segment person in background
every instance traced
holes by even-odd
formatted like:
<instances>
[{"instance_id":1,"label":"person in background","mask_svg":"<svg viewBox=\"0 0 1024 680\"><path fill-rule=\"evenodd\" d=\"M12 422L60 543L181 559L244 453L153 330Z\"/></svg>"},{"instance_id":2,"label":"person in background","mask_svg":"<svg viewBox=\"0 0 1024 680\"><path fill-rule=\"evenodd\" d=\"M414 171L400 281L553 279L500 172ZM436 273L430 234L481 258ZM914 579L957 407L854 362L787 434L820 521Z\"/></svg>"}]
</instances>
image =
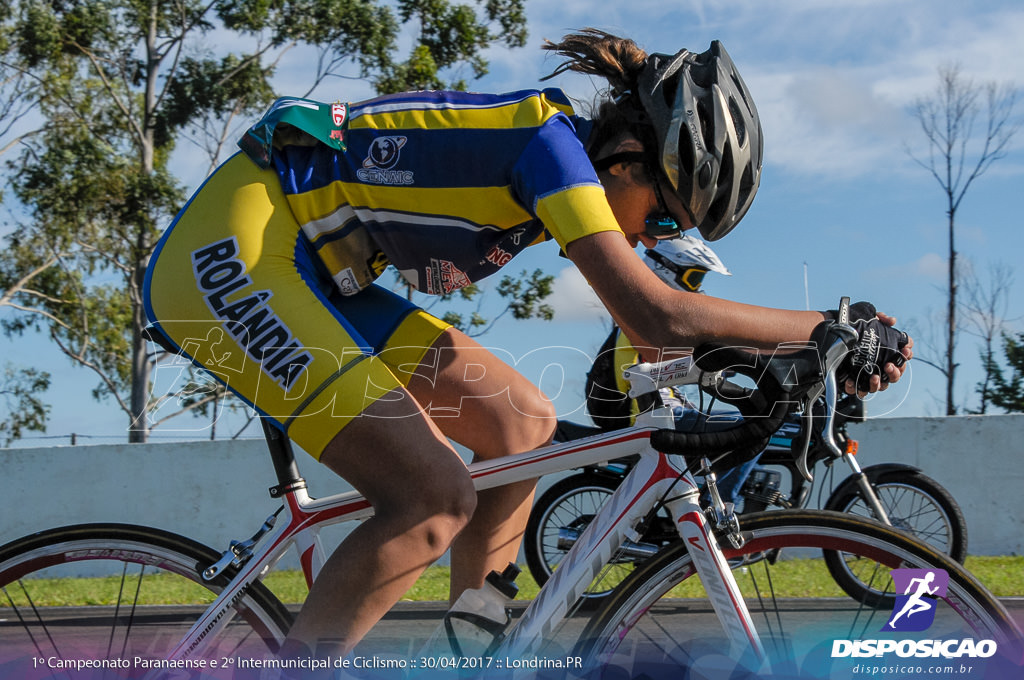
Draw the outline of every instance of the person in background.
<instances>
[{"instance_id":1,"label":"person in background","mask_svg":"<svg viewBox=\"0 0 1024 680\"><path fill-rule=\"evenodd\" d=\"M638 352L623 332L614 324L587 376L586 386L588 410L594 423L606 431L632 425L638 411L636 401L628 397L629 385L623 377L623 369L640 361ZM703 294L703 282L708 271L731 277L730 272L719 257L707 244L691 235L685 234L679 238L661 241L644 251L643 262L665 283L679 290ZM662 403L671 409L675 422L675 427L681 431L700 431L705 425L708 414L701 413L679 386L659 390ZM718 478L717 486L724 501L739 504L740 491L749 474L757 465L758 456L725 472Z\"/></svg>"}]
</instances>

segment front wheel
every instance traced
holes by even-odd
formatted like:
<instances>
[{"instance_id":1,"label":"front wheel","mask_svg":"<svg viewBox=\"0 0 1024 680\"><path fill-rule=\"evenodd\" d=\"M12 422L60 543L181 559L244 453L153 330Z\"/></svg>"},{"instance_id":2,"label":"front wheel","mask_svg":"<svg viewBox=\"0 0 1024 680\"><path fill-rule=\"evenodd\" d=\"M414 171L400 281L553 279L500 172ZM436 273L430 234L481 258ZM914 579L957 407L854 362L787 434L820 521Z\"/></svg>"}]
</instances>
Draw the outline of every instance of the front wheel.
<instances>
[{"instance_id":1,"label":"front wheel","mask_svg":"<svg viewBox=\"0 0 1024 680\"><path fill-rule=\"evenodd\" d=\"M181 638L234 574L227 570L212 582L203 581L200 571L220 558L214 550L184 537L157 529L121 524L91 524L59 528L29 535L0 547L0 619L5 619L3 638L6 661L13 659L28 663L37 658L132 658L161 659ZM246 656L257 657L277 651L291 623L291 616L282 603L258 581L242 591L220 623L227 623L202 655L210 658Z\"/></svg>"},{"instance_id":2,"label":"front wheel","mask_svg":"<svg viewBox=\"0 0 1024 680\"><path fill-rule=\"evenodd\" d=\"M975 579L947 556L889 527L853 516L825 511L795 510L742 516L741 528L747 540L741 548L724 550L766 652L766 661L733 657L724 631L707 604L707 597L685 545L679 542L637 568L606 600L587 625L575 650L598 677L770 677L855 678L864 661L885 665L910 662L893 654L883 659L863 659L848 653L859 640L942 640L951 639L994 640L999 649L995 657L975 660L990 666L1010 664L1009 674L983 677L1019 677L1022 635L1003 606ZM838 550L874 564L873 585L883 592L895 592L891 570L913 568L949 574L946 594L931 601L935 620L921 632L882 631L895 614L891 608L875 609L845 596L833 583L820 555L822 549Z\"/></svg>"},{"instance_id":3,"label":"front wheel","mask_svg":"<svg viewBox=\"0 0 1024 680\"><path fill-rule=\"evenodd\" d=\"M877 466L863 470L894 527L912 534L918 539L962 564L967 554L967 526L959 506L948 491L934 480L914 468ZM835 580L850 596L875 606L892 606L896 597L891 594L885 595L869 584L860 574L861 566L859 558L836 551L825 551L825 560ZM825 505L824 509L877 519L855 480L851 477L836 489Z\"/></svg>"}]
</instances>

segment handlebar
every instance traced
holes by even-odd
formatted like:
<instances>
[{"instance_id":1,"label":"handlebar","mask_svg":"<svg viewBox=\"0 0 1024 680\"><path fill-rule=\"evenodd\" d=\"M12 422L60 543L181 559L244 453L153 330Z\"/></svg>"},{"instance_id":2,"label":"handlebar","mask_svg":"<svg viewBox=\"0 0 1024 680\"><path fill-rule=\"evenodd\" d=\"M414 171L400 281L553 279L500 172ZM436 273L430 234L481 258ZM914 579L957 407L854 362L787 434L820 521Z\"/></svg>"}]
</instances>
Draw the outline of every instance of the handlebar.
<instances>
[{"instance_id":1,"label":"handlebar","mask_svg":"<svg viewBox=\"0 0 1024 680\"><path fill-rule=\"evenodd\" d=\"M792 409L802 407L804 421L803 452L798 458L798 467L805 478L812 479L806 460L812 431L817 433L824 445L841 455L833 436L835 409L838 392L836 372L844 357L857 340L857 332L844 321L848 319L849 297L840 302L839 320L820 323L810 342L783 344L776 351L768 353L749 348L708 344L697 348L693 355L693 371L713 374L714 379L706 383L687 374L690 383L701 381L707 391L722 400L738 406L745 419L734 428L713 432L689 433L665 429L652 432L651 445L661 452L690 459L706 457L713 460L713 470L720 471L748 460L761 451ZM756 389L742 388L723 377L726 372L745 376L756 381ZM810 407L822 396L825 402L824 414L816 415Z\"/></svg>"}]
</instances>

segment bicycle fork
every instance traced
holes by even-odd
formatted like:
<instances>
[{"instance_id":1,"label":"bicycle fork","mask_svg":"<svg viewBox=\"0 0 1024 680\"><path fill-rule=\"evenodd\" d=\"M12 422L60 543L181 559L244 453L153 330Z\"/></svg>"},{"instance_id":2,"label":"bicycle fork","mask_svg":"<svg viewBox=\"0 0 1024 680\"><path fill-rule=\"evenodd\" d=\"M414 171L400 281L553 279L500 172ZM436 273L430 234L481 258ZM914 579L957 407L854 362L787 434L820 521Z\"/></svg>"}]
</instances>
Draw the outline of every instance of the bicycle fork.
<instances>
[{"instance_id":1,"label":"bicycle fork","mask_svg":"<svg viewBox=\"0 0 1024 680\"><path fill-rule=\"evenodd\" d=\"M693 564L715 612L730 641L733 651L742 654L750 650L759 664L764 664L766 657L765 651L741 592L707 517L699 502L699 491L689 487L685 493L667 500L665 504L674 520L678 531L690 554ZM719 508L711 508L717 518Z\"/></svg>"},{"instance_id":2,"label":"bicycle fork","mask_svg":"<svg viewBox=\"0 0 1024 680\"><path fill-rule=\"evenodd\" d=\"M716 613L738 656L751 652L759 663L764 663L764 649L730 568L699 503L700 490L692 476L668 456L648 449L575 543L544 587L499 647L503 654L524 658L537 650L596 576L603 565L608 563L619 548L630 541L639 541L639 535L635 528L660 499L670 497L666 504L681 536L689 548L697 572L704 584Z\"/></svg>"}]
</instances>

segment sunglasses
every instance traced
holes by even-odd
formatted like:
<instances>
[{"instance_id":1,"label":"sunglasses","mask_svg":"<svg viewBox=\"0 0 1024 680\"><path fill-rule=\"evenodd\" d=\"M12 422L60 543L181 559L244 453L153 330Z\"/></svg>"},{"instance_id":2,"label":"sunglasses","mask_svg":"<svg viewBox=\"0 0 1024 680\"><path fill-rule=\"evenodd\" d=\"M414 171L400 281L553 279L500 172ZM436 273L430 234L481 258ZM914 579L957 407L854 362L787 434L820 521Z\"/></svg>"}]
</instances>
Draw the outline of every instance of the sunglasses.
<instances>
[{"instance_id":1,"label":"sunglasses","mask_svg":"<svg viewBox=\"0 0 1024 680\"><path fill-rule=\"evenodd\" d=\"M645 220L645 234L651 238L658 240L665 240L679 237L682 232L681 227L669 211L665 203L656 174L647 163L643 163L654 191L658 206L658 211L648 216Z\"/></svg>"},{"instance_id":2,"label":"sunglasses","mask_svg":"<svg viewBox=\"0 0 1024 680\"><path fill-rule=\"evenodd\" d=\"M626 162L642 163L653 187L658 205L657 212L651 214L645 220L645 234L651 238L658 240L676 238L682 233L682 229L667 207L657 178L657 174L651 166L647 155L641 152L618 152L593 162L595 171L602 171L617 163Z\"/></svg>"},{"instance_id":3,"label":"sunglasses","mask_svg":"<svg viewBox=\"0 0 1024 680\"><path fill-rule=\"evenodd\" d=\"M700 292L701 286L704 278L708 270L701 267L693 266L680 270L676 264L672 262L656 251L649 249L644 252L648 257L655 261L668 270L675 272L674 280L680 288L692 292Z\"/></svg>"}]
</instances>

